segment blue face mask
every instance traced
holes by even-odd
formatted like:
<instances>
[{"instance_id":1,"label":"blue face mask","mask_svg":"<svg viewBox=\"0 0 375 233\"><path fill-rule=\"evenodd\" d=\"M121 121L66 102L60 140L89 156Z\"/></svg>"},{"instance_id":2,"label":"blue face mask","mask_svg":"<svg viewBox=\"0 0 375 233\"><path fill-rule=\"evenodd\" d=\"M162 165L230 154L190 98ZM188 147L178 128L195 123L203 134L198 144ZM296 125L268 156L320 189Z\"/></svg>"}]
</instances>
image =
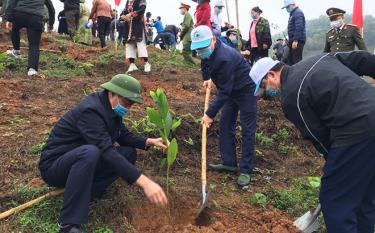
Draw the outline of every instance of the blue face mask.
<instances>
[{"instance_id":1,"label":"blue face mask","mask_svg":"<svg viewBox=\"0 0 375 233\"><path fill-rule=\"evenodd\" d=\"M281 95L281 90L275 90L270 88L266 88L266 94L272 97L280 97Z\"/></svg>"},{"instance_id":2,"label":"blue face mask","mask_svg":"<svg viewBox=\"0 0 375 233\"><path fill-rule=\"evenodd\" d=\"M230 42L234 45L237 45L238 41L236 37L235 39L234 39Z\"/></svg>"},{"instance_id":3,"label":"blue face mask","mask_svg":"<svg viewBox=\"0 0 375 233\"><path fill-rule=\"evenodd\" d=\"M198 0L198 4L202 4L205 0Z\"/></svg>"},{"instance_id":4,"label":"blue face mask","mask_svg":"<svg viewBox=\"0 0 375 233\"><path fill-rule=\"evenodd\" d=\"M128 115L129 110L125 107L120 104L118 99L118 95L117 97L118 103L114 109L113 109L116 115L122 118L125 117L126 117L127 113Z\"/></svg>"},{"instance_id":5,"label":"blue face mask","mask_svg":"<svg viewBox=\"0 0 375 233\"><path fill-rule=\"evenodd\" d=\"M253 15L250 17L254 20L258 18L257 17Z\"/></svg>"},{"instance_id":6,"label":"blue face mask","mask_svg":"<svg viewBox=\"0 0 375 233\"><path fill-rule=\"evenodd\" d=\"M209 59L213 52L211 48L209 47L207 47L207 48L199 50L197 50L197 52L198 56L202 59Z\"/></svg>"},{"instance_id":7,"label":"blue face mask","mask_svg":"<svg viewBox=\"0 0 375 233\"><path fill-rule=\"evenodd\" d=\"M287 12L290 13L294 10L293 9L291 6L288 6L286 9Z\"/></svg>"}]
</instances>

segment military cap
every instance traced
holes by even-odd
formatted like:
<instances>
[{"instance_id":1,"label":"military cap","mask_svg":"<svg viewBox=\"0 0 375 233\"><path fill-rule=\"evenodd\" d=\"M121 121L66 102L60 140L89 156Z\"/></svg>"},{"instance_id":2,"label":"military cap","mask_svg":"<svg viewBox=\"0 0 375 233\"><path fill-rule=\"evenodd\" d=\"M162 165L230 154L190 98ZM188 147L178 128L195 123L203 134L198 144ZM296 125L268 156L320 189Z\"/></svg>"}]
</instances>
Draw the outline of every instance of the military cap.
<instances>
[{"instance_id":1,"label":"military cap","mask_svg":"<svg viewBox=\"0 0 375 233\"><path fill-rule=\"evenodd\" d=\"M182 2L179 8L179 9L184 8L188 10L189 10L191 6L183 3Z\"/></svg>"},{"instance_id":2,"label":"military cap","mask_svg":"<svg viewBox=\"0 0 375 233\"><path fill-rule=\"evenodd\" d=\"M343 10L340 10L342 9L332 7L332 8L327 9L326 14L329 15L327 16L331 18L343 15L347 12Z\"/></svg>"}]
</instances>

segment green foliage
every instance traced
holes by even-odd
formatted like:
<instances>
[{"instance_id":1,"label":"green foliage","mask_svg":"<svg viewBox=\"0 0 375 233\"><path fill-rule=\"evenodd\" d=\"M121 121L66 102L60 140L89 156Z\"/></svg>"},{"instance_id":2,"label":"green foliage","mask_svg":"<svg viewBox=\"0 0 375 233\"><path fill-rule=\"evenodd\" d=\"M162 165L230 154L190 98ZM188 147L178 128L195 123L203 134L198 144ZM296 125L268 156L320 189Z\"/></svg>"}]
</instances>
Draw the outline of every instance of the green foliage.
<instances>
[{"instance_id":1,"label":"green foliage","mask_svg":"<svg viewBox=\"0 0 375 233\"><path fill-rule=\"evenodd\" d=\"M294 154L296 153L296 148L294 146L283 144L285 143L280 143L282 144L279 144L278 148L279 152L283 155Z\"/></svg>"},{"instance_id":2,"label":"green foliage","mask_svg":"<svg viewBox=\"0 0 375 233\"><path fill-rule=\"evenodd\" d=\"M309 179L303 178L295 181L290 189L286 190L279 190L271 189L266 192L266 194L269 198L269 201L274 207L283 211L287 211L292 217L297 217L301 215L310 209L315 208L318 203L319 189L316 185L315 178L310 183Z\"/></svg>"},{"instance_id":3,"label":"green foliage","mask_svg":"<svg viewBox=\"0 0 375 233\"><path fill-rule=\"evenodd\" d=\"M255 137L255 139L256 143L263 147L268 148L274 143L274 140L271 138L265 135L261 132L256 132Z\"/></svg>"},{"instance_id":4,"label":"green foliage","mask_svg":"<svg viewBox=\"0 0 375 233\"><path fill-rule=\"evenodd\" d=\"M310 186L314 188L319 188L321 184L321 178L319 177L309 177L307 178Z\"/></svg>"},{"instance_id":5,"label":"green foliage","mask_svg":"<svg viewBox=\"0 0 375 233\"><path fill-rule=\"evenodd\" d=\"M111 63L118 62L123 62L123 55L121 53L115 52L108 52L110 53L105 53L99 56L98 58L98 62L99 66L104 67L105 67L111 64Z\"/></svg>"},{"instance_id":6,"label":"green foliage","mask_svg":"<svg viewBox=\"0 0 375 233\"><path fill-rule=\"evenodd\" d=\"M189 138L184 140L185 143L191 147L194 147L195 144L193 139L190 137Z\"/></svg>"},{"instance_id":7,"label":"green foliage","mask_svg":"<svg viewBox=\"0 0 375 233\"><path fill-rule=\"evenodd\" d=\"M180 69L192 69L196 66L185 62L183 58L183 57L179 51L170 52L161 50L159 50L156 52L150 53L150 58L153 62L154 60L154 65L163 69L167 68Z\"/></svg>"},{"instance_id":8,"label":"green foliage","mask_svg":"<svg viewBox=\"0 0 375 233\"><path fill-rule=\"evenodd\" d=\"M97 228L92 232L95 233L113 233L113 230L109 229L111 228L103 227L99 227Z\"/></svg>"},{"instance_id":9,"label":"green foliage","mask_svg":"<svg viewBox=\"0 0 375 233\"><path fill-rule=\"evenodd\" d=\"M255 193L254 195L249 198L249 202L253 205L256 205L264 208L265 206L268 201L268 200L267 196L261 193Z\"/></svg>"},{"instance_id":10,"label":"green foliage","mask_svg":"<svg viewBox=\"0 0 375 233\"><path fill-rule=\"evenodd\" d=\"M138 120L132 120L128 118L125 119L125 122L129 124L133 131L134 132L139 135L143 135L149 137L154 137L158 135L159 133L158 128L155 124L151 123L148 116L145 117Z\"/></svg>"},{"instance_id":11,"label":"green foliage","mask_svg":"<svg viewBox=\"0 0 375 233\"><path fill-rule=\"evenodd\" d=\"M7 60L7 54L5 53L0 53L0 72L1 72L5 71L6 65L5 67L5 63Z\"/></svg>"},{"instance_id":12,"label":"green foliage","mask_svg":"<svg viewBox=\"0 0 375 233\"><path fill-rule=\"evenodd\" d=\"M46 143L44 142L43 142L36 144L32 145L30 152L35 155L39 155L42 151Z\"/></svg>"},{"instance_id":13,"label":"green foliage","mask_svg":"<svg viewBox=\"0 0 375 233\"><path fill-rule=\"evenodd\" d=\"M277 133L276 138L277 136L277 139L283 142L286 142L289 136L289 134L288 129L284 128L281 128Z\"/></svg>"}]
</instances>

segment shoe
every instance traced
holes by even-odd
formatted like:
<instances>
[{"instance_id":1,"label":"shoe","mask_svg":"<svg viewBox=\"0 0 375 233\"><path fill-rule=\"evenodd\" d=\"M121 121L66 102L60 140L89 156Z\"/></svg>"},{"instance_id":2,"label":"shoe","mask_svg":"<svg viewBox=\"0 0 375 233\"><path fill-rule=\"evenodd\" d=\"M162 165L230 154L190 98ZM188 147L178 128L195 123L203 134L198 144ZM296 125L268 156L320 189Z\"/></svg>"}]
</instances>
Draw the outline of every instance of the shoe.
<instances>
[{"instance_id":1,"label":"shoe","mask_svg":"<svg viewBox=\"0 0 375 233\"><path fill-rule=\"evenodd\" d=\"M13 50L8 50L7 49L6 54L11 55L16 58L20 58L20 54L21 56L20 51L21 50L17 50L11 49Z\"/></svg>"},{"instance_id":2,"label":"shoe","mask_svg":"<svg viewBox=\"0 0 375 233\"><path fill-rule=\"evenodd\" d=\"M60 229L60 233L88 233L88 232L82 229L81 228L79 225L72 225L74 226L62 227Z\"/></svg>"},{"instance_id":3,"label":"shoe","mask_svg":"<svg viewBox=\"0 0 375 233\"><path fill-rule=\"evenodd\" d=\"M151 70L151 66L149 62L146 62L144 66L144 72L149 73Z\"/></svg>"},{"instance_id":4,"label":"shoe","mask_svg":"<svg viewBox=\"0 0 375 233\"><path fill-rule=\"evenodd\" d=\"M132 62L129 66L127 73L134 72L132 71L137 71L138 70L137 66L133 63Z\"/></svg>"},{"instance_id":5,"label":"shoe","mask_svg":"<svg viewBox=\"0 0 375 233\"><path fill-rule=\"evenodd\" d=\"M250 184L251 179L249 174L241 173L238 178L237 180L237 184L242 187L247 186Z\"/></svg>"},{"instance_id":6,"label":"shoe","mask_svg":"<svg viewBox=\"0 0 375 233\"><path fill-rule=\"evenodd\" d=\"M238 168L233 166L229 166L221 164L209 164L208 167L210 170L220 172L234 172L232 173L238 172Z\"/></svg>"},{"instance_id":7,"label":"shoe","mask_svg":"<svg viewBox=\"0 0 375 233\"><path fill-rule=\"evenodd\" d=\"M30 67L27 73L28 76L33 76L38 74L38 73L35 69L31 68Z\"/></svg>"}]
</instances>

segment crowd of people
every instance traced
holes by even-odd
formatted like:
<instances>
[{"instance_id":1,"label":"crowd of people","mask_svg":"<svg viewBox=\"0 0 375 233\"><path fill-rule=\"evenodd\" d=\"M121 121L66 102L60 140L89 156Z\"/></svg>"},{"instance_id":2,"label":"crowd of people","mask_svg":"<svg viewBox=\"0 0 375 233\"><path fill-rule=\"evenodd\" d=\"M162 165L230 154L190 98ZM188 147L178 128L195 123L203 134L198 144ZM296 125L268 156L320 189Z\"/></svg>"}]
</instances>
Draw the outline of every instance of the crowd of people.
<instances>
[{"instance_id":1,"label":"crowd of people","mask_svg":"<svg viewBox=\"0 0 375 233\"><path fill-rule=\"evenodd\" d=\"M222 0L215 0L211 9L210 0L199 0L193 18L190 5L182 2L179 9L183 18L180 27L173 25L163 25L160 15L154 21L150 12L146 12L146 0L127 0L125 8L118 17L106 0L94 0L91 11L85 20L85 30L96 28L102 49L106 47L106 39L114 25L119 29L118 41L125 44L126 61L129 65L128 73L138 70L135 62L138 57L143 63L145 72L151 71L148 55L147 46L157 44L163 49L175 49L178 41L182 42L182 54L186 63L195 64L194 56L200 58L204 89L210 89L215 86L218 91L215 99L204 114L202 124L211 127L217 114L221 111L219 126L219 153L222 162L207 165L213 171L238 173L237 184L241 187L250 185L253 167L258 95L265 95L281 99L284 114L300 131L304 138L309 139L326 160L323 170L320 198L324 219L329 233L373 233L375 220L375 158L372 151L375 147L375 108L372 102L375 98L375 89L358 77L364 75L375 77L375 55L368 53L362 36L357 26L344 23L344 10L330 7L326 12L332 26L326 35L325 54L303 60L303 48L307 41L305 16L295 0L284 0L283 8L289 13L288 38L279 38L272 43L270 22L262 16L263 10L256 5L251 9L248 36L248 40L244 40L240 31L227 23L223 25L221 14L225 5ZM137 148L146 150L151 146L166 148L161 138L148 138L135 135L128 131L122 121L134 103L143 104L140 82L127 74L119 74L101 86L104 90L89 96L63 116L54 127L42 152L39 167L42 177L50 186L65 187L64 202L60 217L61 233L84 233L81 225L87 223L90 200L100 199L108 186L119 177L131 184L138 184L152 203L162 206L167 205L167 198L161 187L140 172L135 166ZM50 31L54 24L55 12L51 0L7 0L5 15L6 27L11 30L12 49L7 52L14 57L20 57L20 28L26 28L29 42L28 76L36 75L38 70L39 47L43 26L44 5L48 10ZM82 13L82 2L78 0L64 0L64 10L59 13L59 33L67 34L73 39L77 35ZM235 131L238 115L241 123L241 160L237 160ZM118 142L119 146L114 146L112 142ZM360 51L354 51L356 45Z\"/></svg>"}]
</instances>

